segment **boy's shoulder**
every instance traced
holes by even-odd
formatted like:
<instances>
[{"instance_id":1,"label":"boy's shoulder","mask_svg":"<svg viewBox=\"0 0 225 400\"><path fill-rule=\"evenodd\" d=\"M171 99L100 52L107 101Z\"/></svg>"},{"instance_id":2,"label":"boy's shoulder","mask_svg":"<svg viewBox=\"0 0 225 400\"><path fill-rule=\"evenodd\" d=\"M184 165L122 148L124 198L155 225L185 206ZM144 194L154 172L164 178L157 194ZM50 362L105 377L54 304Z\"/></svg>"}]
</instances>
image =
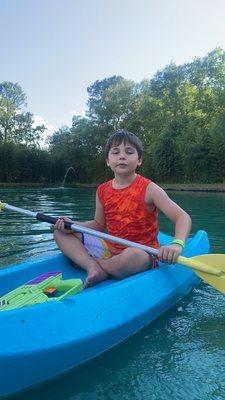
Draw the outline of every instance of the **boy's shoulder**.
<instances>
[{"instance_id":1,"label":"boy's shoulder","mask_svg":"<svg viewBox=\"0 0 225 400\"><path fill-rule=\"evenodd\" d=\"M97 188L97 193L100 194L106 190L111 188L112 186L112 180L108 180L108 181L101 183Z\"/></svg>"},{"instance_id":2,"label":"boy's shoulder","mask_svg":"<svg viewBox=\"0 0 225 400\"><path fill-rule=\"evenodd\" d=\"M100 188L100 190L106 187L110 187L108 186L112 185L112 180L108 180L108 181L102 183L98 185L97 190L99 190Z\"/></svg>"},{"instance_id":3,"label":"boy's shoulder","mask_svg":"<svg viewBox=\"0 0 225 400\"><path fill-rule=\"evenodd\" d=\"M141 181L146 183L147 184L154 182L151 180L151 179L139 174L137 176L140 181L141 179Z\"/></svg>"}]
</instances>

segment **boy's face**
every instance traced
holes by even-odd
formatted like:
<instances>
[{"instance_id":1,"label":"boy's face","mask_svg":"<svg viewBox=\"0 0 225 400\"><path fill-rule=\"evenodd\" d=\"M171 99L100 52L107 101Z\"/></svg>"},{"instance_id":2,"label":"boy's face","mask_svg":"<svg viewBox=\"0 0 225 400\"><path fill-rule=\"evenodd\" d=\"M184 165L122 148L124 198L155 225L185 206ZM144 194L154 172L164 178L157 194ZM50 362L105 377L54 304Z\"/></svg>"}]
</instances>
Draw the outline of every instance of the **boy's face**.
<instances>
[{"instance_id":1,"label":"boy's face","mask_svg":"<svg viewBox=\"0 0 225 400\"><path fill-rule=\"evenodd\" d=\"M126 143L126 145L123 141L120 145L113 145L110 150L106 161L108 166L109 166L116 175L129 175L135 172L137 167L139 167L142 163L142 159L139 159L137 151L135 147L129 143Z\"/></svg>"}]
</instances>

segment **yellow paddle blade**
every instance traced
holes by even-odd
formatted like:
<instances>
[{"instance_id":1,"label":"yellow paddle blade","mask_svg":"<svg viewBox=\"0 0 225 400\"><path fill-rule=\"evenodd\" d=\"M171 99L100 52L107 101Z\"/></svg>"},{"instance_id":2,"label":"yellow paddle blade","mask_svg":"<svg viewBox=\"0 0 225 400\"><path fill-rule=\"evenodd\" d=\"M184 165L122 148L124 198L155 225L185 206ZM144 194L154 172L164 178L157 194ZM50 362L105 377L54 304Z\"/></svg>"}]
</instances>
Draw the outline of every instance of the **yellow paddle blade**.
<instances>
[{"instance_id":1,"label":"yellow paddle blade","mask_svg":"<svg viewBox=\"0 0 225 400\"><path fill-rule=\"evenodd\" d=\"M191 259L185 258L185 264L183 261L184 257L180 257L181 259L181 263L186 265L193 269L194 272L202 279L210 285L217 289L219 291L225 294L225 254L206 254L202 255L189 258ZM190 261L186 264L186 260Z\"/></svg>"}]
</instances>

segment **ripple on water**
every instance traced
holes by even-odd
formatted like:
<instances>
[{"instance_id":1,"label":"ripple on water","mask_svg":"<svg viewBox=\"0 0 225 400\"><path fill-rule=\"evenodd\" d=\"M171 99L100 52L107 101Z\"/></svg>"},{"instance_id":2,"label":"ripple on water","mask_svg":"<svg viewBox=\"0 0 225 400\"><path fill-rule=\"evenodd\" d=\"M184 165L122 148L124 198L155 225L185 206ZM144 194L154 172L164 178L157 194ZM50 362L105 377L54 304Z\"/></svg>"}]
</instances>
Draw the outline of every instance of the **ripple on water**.
<instances>
[{"instance_id":1,"label":"ripple on water","mask_svg":"<svg viewBox=\"0 0 225 400\"><path fill-rule=\"evenodd\" d=\"M225 371L225 297L210 287L202 283L182 301L150 325L121 345L85 366L73 371L68 375L32 392L32 394L17 396L17 400L94 400L118 400L122 399L143 400L221 400L225 398L225 385L224 381ZM39 256L47 251L51 254L57 251L49 225L15 213L4 212L0 216L0 234L1 266ZM91 219L94 211L95 189L81 189L47 190L2 190L2 197L10 204L36 211L41 211L51 215L67 215L79 220ZM213 252L224 252L225 246L224 232L225 194L186 193L170 193L171 197L180 204L191 214L193 221L193 230L202 229L208 231ZM173 226L160 216L162 231L173 232Z\"/></svg>"}]
</instances>

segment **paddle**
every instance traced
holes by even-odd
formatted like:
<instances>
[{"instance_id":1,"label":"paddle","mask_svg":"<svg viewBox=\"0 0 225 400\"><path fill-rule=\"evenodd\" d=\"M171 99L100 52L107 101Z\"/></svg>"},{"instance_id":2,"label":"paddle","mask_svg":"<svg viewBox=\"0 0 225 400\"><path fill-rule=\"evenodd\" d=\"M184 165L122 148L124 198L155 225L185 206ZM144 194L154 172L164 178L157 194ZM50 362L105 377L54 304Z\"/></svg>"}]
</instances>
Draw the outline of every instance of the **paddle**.
<instances>
[{"instance_id":1,"label":"paddle","mask_svg":"<svg viewBox=\"0 0 225 400\"><path fill-rule=\"evenodd\" d=\"M190 268L205 281L218 290L225 294L225 255L221 254L207 254L205 255L195 256L191 258L187 258L182 256L178 256L178 263ZM66 221L65 223L65 227L76 232L85 233L120 244L125 246L137 248L145 251L155 256L158 256L158 250L147 246L117 237L82 226ZM33 217L39 220L53 224L55 224L58 218L49 216L38 212L38 213L27 210L4 203L0 202L0 212L5 209L13 211Z\"/></svg>"}]
</instances>

